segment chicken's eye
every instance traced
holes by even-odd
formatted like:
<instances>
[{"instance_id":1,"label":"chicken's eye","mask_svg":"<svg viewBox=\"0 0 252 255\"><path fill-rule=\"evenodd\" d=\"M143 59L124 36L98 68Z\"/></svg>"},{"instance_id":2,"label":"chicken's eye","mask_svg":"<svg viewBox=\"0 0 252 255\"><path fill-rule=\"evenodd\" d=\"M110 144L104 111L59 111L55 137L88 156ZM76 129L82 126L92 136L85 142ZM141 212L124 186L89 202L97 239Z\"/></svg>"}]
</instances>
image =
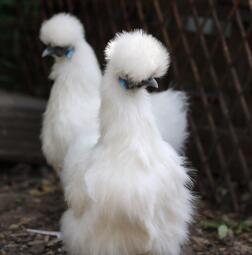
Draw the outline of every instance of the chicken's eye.
<instances>
[{"instance_id":1,"label":"chicken's eye","mask_svg":"<svg viewBox=\"0 0 252 255\"><path fill-rule=\"evenodd\" d=\"M127 89L128 89L128 81L126 79L120 78L119 79L119 83L122 88Z\"/></svg>"},{"instance_id":2,"label":"chicken's eye","mask_svg":"<svg viewBox=\"0 0 252 255\"><path fill-rule=\"evenodd\" d=\"M73 47L69 47L69 49L68 47L65 53L65 56L69 59L71 59L74 54L74 50L75 51Z\"/></svg>"}]
</instances>

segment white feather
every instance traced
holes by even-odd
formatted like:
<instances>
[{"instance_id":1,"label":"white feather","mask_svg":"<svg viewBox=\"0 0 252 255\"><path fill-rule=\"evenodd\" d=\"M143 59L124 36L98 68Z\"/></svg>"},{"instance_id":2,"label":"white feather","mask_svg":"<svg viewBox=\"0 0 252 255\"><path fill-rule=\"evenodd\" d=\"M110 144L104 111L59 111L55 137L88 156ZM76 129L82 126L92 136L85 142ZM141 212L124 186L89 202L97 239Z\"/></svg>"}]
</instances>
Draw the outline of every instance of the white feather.
<instances>
[{"instance_id":1,"label":"white feather","mask_svg":"<svg viewBox=\"0 0 252 255\"><path fill-rule=\"evenodd\" d=\"M43 22L40 31L40 39L43 43L47 45L49 44L52 46L65 46L73 44L75 42L79 42L83 40L84 36L84 29L81 23L75 16L65 13L59 13L50 18L50 19Z\"/></svg>"},{"instance_id":2,"label":"white feather","mask_svg":"<svg viewBox=\"0 0 252 255\"><path fill-rule=\"evenodd\" d=\"M58 14L42 24L40 35L41 40L47 44L58 46L73 46L75 51L73 57L69 59L65 57L56 58L49 77L54 81L50 96L44 116L41 136L42 142L42 150L48 162L56 170L60 172L62 167L63 161L69 147L81 133L85 133L86 137L98 135L98 122L97 118L100 104L100 96L99 89L101 78L101 73L94 51L85 40L81 23L73 16L66 14Z\"/></svg>"},{"instance_id":3,"label":"white feather","mask_svg":"<svg viewBox=\"0 0 252 255\"><path fill-rule=\"evenodd\" d=\"M168 57L166 49L155 38L140 31L120 34L110 44L107 68L102 81L102 100L100 112L100 137L96 144L97 137L90 141L89 145L83 140L76 143L70 150L66 158L62 174L62 179L65 189L65 195L69 208L62 217L61 226L63 240L69 253L73 255L136 255L140 254L157 255L179 255L181 245L187 240L188 226L192 218L192 196L187 186L191 182L182 159L170 145L164 142L159 133L151 108L150 97L144 88L128 91L120 87L118 80L119 76L126 73L137 82L152 76L159 77L164 74L168 66ZM137 69L131 69L133 65Z\"/></svg>"},{"instance_id":4,"label":"white feather","mask_svg":"<svg viewBox=\"0 0 252 255\"><path fill-rule=\"evenodd\" d=\"M160 132L164 140L172 146L178 153L183 153L183 151L188 134L187 128L188 128L187 114L188 110L188 101L187 97L185 93L180 91L176 91L172 89L167 89L169 90L158 93L153 93L151 96L152 109Z\"/></svg>"}]
</instances>

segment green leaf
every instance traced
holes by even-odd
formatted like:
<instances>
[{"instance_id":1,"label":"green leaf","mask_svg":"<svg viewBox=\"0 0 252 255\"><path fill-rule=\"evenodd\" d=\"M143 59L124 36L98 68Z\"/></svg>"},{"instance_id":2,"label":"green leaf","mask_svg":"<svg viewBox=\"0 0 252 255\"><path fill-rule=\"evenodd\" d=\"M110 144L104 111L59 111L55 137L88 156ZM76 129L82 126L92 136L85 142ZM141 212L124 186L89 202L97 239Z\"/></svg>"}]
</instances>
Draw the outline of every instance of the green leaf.
<instances>
[{"instance_id":1,"label":"green leaf","mask_svg":"<svg viewBox=\"0 0 252 255\"><path fill-rule=\"evenodd\" d=\"M227 237L229 229L228 228L225 224L223 224L219 226L218 229L218 235L219 239L223 239Z\"/></svg>"},{"instance_id":2,"label":"green leaf","mask_svg":"<svg viewBox=\"0 0 252 255\"><path fill-rule=\"evenodd\" d=\"M203 227L205 229L217 229L219 227L220 223L218 221L210 220L202 220L200 223L201 227Z\"/></svg>"}]
</instances>

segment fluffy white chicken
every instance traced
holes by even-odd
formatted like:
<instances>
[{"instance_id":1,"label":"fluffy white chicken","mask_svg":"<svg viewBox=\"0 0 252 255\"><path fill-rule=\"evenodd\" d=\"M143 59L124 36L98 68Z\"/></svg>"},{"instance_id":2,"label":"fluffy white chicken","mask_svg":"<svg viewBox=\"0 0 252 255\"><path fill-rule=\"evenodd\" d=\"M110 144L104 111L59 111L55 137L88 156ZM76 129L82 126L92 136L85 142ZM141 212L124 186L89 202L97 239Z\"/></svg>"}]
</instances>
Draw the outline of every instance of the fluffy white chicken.
<instances>
[{"instance_id":1,"label":"fluffy white chicken","mask_svg":"<svg viewBox=\"0 0 252 255\"><path fill-rule=\"evenodd\" d=\"M47 46L42 56L51 55L56 59L49 77L54 81L50 96L44 116L41 135L43 152L49 164L59 173L62 168L63 161L69 147L75 140L79 136L80 132L85 133L86 137L98 136L98 122L97 118L100 104L100 95L99 88L102 75L94 51L85 39L83 26L78 19L69 14L61 13L54 16L42 24L40 32L40 40Z\"/></svg>"},{"instance_id":2,"label":"fluffy white chicken","mask_svg":"<svg viewBox=\"0 0 252 255\"><path fill-rule=\"evenodd\" d=\"M65 195L69 208L62 217L61 226L63 240L69 253L73 255L137 255L141 254L156 255L179 255L181 245L186 241L188 233L188 225L192 219L192 196L188 187L190 180L182 158L177 154L173 148L162 139L152 113L150 96L144 87L157 85L155 79L164 75L169 65L169 55L164 46L156 39L140 30L131 32L118 34L108 45L105 52L107 61L107 65L102 82L100 117L100 137L97 143L90 139L88 143L83 139L70 148L64 164L62 179L65 189Z\"/></svg>"},{"instance_id":3,"label":"fluffy white chicken","mask_svg":"<svg viewBox=\"0 0 252 255\"><path fill-rule=\"evenodd\" d=\"M43 43L49 47L43 52L43 56L52 55L55 59L55 63L49 76L54 82L44 117L41 136L42 140L42 149L48 163L59 173L62 168L62 163L69 147L79 136L80 131L86 133L86 137L93 137L98 135L98 120L97 122L98 110L100 105L99 86L101 78L101 72L95 54L90 46L85 40L84 35L83 27L80 22L76 17L65 13L55 15L41 25L40 38ZM181 152L184 146L187 135L187 118L186 120L187 108L186 97L184 93L171 90L151 95L152 107L159 129L164 139L173 146L176 151Z\"/></svg>"}]
</instances>

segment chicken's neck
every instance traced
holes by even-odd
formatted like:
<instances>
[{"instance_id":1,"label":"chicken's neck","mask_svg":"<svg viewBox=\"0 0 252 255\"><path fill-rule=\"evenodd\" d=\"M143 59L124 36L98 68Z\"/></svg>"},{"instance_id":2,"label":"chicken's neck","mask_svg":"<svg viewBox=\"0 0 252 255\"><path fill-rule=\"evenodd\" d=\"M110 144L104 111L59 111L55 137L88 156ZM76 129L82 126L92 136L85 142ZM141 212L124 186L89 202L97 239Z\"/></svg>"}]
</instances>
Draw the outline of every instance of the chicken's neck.
<instances>
[{"instance_id":1,"label":"chicken's neck","mask_svg":"<svg viewBox=\"0 0 252 255\"><path fill-rule=\"evenodd\" d=\"M118 79L109 74L105 74L102 85L102 100L100 112L101 123L101 141L104 143L114 141L114 143L119 143L123 146L126 146L136 142L136 141L143 146L160 138L160 136L152 113L150 100L148 92L144 88L133 90L126 90L120 87Z\"/></svg>"}]
</instances>

